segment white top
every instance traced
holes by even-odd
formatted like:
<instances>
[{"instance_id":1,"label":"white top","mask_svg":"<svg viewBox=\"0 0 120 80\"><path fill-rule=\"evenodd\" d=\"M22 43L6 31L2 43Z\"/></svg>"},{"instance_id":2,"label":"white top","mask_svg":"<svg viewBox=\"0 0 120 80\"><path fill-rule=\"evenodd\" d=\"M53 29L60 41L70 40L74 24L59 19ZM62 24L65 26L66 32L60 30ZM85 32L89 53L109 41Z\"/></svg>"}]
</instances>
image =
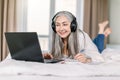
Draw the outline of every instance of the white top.
<instances>
[{"instance_id":1,"label":"white top","mask_svg":"<svg viewBox=\"0 0 120 80\"><path fill-rule=\"evenodd\" d=\"M82 52L79 53L84 53L85 54L92 59L93 62L103 62L104 60L102 56L99 52L96 46L93 42L88 35L88 34L83 31L81 32L80 33L79 38L80 36L79 41L80 41L79 45L80 43L80 47L82 51ZM82 34L82 32L83 32L83 33Z\"/></svg>"}]
</instances>

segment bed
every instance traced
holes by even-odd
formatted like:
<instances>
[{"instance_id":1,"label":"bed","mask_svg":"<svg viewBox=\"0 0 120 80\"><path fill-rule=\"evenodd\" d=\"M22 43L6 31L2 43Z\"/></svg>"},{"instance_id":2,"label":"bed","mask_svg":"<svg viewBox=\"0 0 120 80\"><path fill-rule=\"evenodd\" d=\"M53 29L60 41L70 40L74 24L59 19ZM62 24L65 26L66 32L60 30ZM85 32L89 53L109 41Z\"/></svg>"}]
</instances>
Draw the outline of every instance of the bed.
<instances>
[{"instance_id":1,"label":"bed","mask_svg":"<svg viewBox=\"0 0 120 80\"><path fill-rule=\"evenodd\" d=\"M0 63L0 80L33 80L66 80L99 80L120 80L120 51L118 50L106 49L102 54L105 59L105 62L99 63L93 63L85 64L75 61L77 62L70 60L72 61L66 61L66 63L65 64L57 63L53 64L47 63L31 62L23 61L14 60L9 58L10 59L6 59Z\"/></svg>"}]
</instances>

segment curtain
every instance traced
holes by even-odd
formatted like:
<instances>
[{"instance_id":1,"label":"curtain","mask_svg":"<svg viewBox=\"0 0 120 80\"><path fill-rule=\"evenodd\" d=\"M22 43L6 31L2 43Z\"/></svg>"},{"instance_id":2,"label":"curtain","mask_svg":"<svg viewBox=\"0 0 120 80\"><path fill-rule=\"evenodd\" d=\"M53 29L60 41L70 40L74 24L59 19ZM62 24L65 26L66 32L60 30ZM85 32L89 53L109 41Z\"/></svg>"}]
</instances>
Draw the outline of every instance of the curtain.
<instances>
[{"instance_id":1,"label":"curtain","mask_svg":"<svg viewBox=\"0 0 120 80\"><path fill-rule=\"evenodd\" d=\"M7 32L17 31L16 30L16 25L15 27L16 23L16 11L15 13L16 9L16 0L1 0L1 12L0 10L1 14L0 12L1 15L0 20L1 22L0 27L1 25L0 30L1 30L0 33L0 44L1 42L0 46L1 44L0 49L1 47L0 51L1 49L0 56L1 60L5 59L6 55L7 57L8 52L8 48L6 42L4 33Z\"/></svg>"},{"instance_id":2,"label":"curtain","mask_svg":"<svg viewBox=\"0 0 120 80\"><path fill-rule=\"evenodd\" d=\"M83 30L89 34L89 35L92 39L95 38L95 37L98 33L98 27L99 29L98 24L98 23L102 22L106 20L108 20L108 0L84 0L84 21L83 26L84 26Z\"/></svg>"},{"instance_id":3,"label":"curtain","mask_svg":"<svg viewBox=\"0 0 120 80\"><path fill-rule=\"evenodd\" d=\"M83 29L86 33L88 33L91 38L92 39L93 39L97 36L99 28L98 25L98 23L102 22L106 20L109 20L108 17L109 16L108 11L108 0L84 0L84 18L83 23L84 21L83 26L84 26ZM105 38L105 44L104 44L106 48L106 43L108 42L108 38Z\"/></svg>"}]
</instances>

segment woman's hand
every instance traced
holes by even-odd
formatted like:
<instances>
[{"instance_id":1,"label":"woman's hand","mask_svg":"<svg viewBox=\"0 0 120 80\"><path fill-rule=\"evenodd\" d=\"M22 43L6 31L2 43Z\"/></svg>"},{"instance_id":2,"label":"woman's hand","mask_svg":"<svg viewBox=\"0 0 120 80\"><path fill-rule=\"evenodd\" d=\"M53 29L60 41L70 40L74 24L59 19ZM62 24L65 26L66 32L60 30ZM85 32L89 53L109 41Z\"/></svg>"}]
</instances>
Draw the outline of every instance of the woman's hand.
<instances>
[{"instance_id":1,"label":"woman's hand","mask_svg":"<svg viewBox=\"0 0 120 80\"><path fill-rule=\"evenodd\" d=\"M53 58L52 54L48 53L43 53L43 57L46 59L52 59Z\"/></svg>"},{"instance_id":2,"label":"woman's hand","mask_svg":"<svg viewBox=\"0 0 120 80\"><path fill-rule=\"evenodd\" d=\"M83 63L87 63L91 62L91 58L88 58L84 55L86 54L78 53L79 54L75 55L74 59L75 59Z\"/></svg>"}]
</instances>

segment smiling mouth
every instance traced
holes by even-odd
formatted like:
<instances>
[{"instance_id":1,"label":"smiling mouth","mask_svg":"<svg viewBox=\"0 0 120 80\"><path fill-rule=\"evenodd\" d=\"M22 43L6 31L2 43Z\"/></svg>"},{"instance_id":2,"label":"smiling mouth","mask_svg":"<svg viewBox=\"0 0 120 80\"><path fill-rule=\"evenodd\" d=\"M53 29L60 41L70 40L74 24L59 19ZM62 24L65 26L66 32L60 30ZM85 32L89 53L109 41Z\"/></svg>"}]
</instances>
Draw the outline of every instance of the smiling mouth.
<instances>
[{"instance_id":1,"label":"smiling mouth","mask_svg":"<svg viewBox=\"0 0 120 80\"><path fill-rule=\"evenodd\" d=\"M62 35L63 35L67 33L68 32L58 32Z\"/></svg>"}]
</instances>

